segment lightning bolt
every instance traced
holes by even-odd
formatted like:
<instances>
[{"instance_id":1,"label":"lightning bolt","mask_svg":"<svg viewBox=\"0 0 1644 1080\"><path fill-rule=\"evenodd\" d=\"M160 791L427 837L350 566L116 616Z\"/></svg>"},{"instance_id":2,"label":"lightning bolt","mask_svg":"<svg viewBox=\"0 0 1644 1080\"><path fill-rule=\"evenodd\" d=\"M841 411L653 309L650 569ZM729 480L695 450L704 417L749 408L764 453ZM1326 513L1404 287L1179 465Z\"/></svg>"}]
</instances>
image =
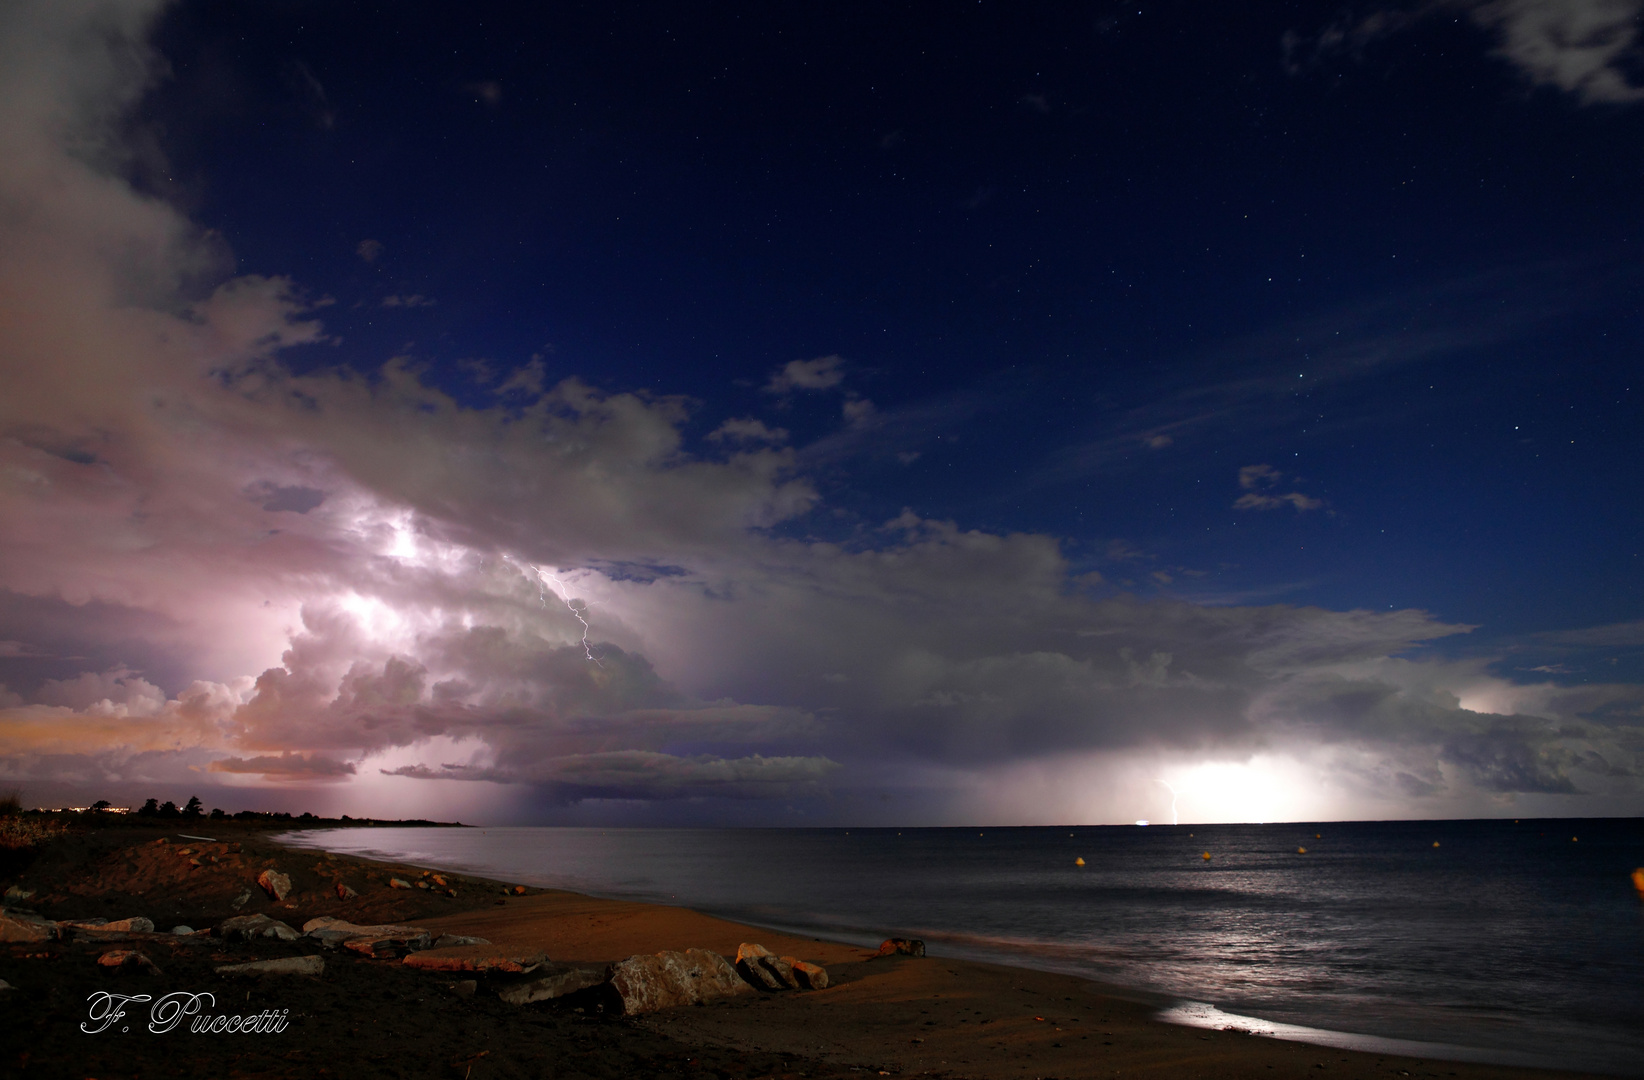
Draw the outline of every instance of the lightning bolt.
<instances>
[{"instance_id":1,"label":"lightning bolt","mask_svg":"<svg viewBox=\"0 0 1644 1080\"><path fill-rule=\"evenodd\" d=\"M601 660L592 653L588 637L590 627L585 617L588 605L586 600L582 601L582 608L578 608L569 596L564 584L557 575L533 566L533 568L541 578L553 582L567 608L582 626L581 642L584 646L586 658L602 667Z\"/></svg>"},{"instance_id":2,"label":"lightning bolt","mask_svg":"<svg viewBox=\"0 0 1644 1080\"><path fill-rule=\"evenodd\" d=\"M1172 821L1173 825L1179 824L1177 813L1177 800L1179 793L1174 787L1167 782L1158 778L1154 778L1154 781L1160 783L1172 792Z\"/></svg>"},{"instance_id":3,"label":"lightning bolt","mask_svg":"<svg viewBox=\"0 0 1644 1080\"><path fill-rule=\"evenodd\" d=\"M541 601L547 606L546 582L551 582L557 591L559 598L582 626L581 643L584 647L586 659L603 668L602 660L592 653L588 635L591 628L585 617L589 602L583 600L581 609L577 607L570 597L563 581L554 573L534 564L526 564L535 576ZM505 554L502 558L511 563L515 561Z\"/></svg>"}]
</instances>

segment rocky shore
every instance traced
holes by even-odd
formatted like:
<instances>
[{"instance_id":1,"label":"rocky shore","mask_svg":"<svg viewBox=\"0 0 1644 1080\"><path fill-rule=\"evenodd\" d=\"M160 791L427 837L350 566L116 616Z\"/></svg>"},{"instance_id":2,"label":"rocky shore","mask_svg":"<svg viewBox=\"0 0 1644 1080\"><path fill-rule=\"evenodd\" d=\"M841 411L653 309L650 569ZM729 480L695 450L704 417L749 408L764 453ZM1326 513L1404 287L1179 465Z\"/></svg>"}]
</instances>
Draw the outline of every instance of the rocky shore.
<instances>
[{"instance_id":1,"label":"rocky shore","mask_svg":"<svg viewBox=\"0 0 1644 1080\"><path fill-rule=\"evenodd\" d=\"M1240 1034L1173 1027L1152 1021L1153 1004L1103 995L1093 984L1071 977L925 956L923 942L891 938L877 951L741 926L684 909L617 901L281 847L263 830L218 826L207 837L149 828L75 829L57 838L27 864L8 867L0 931L0 1074L28 1077L627 1077L1115 1077L1550 1077L1552 1073L1352 1053Z\"/></svg>"}]
</instances>

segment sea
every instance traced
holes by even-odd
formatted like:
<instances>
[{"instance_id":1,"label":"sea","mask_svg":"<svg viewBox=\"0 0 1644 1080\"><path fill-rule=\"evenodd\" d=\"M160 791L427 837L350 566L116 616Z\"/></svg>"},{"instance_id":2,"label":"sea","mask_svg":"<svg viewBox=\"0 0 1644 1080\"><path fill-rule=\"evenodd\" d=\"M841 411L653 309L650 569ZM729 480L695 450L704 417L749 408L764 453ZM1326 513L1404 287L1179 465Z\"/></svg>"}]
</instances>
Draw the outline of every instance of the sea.
<instances>
[{"instance_id":1,"label":"sea","mask_svg":"<svg viewBox=\"0 0 1644 1080\"><path fill-rule=\"evenodd\" d=\"M890 936L923 938L931 955L976 959L1085 976L1111 992L1156 1004L1164 1020L1387 1053L1644 1076L1644 903L1630 877L1644 862L1644 818L1129 826L815 829L345 828L287 833L286 843L606 897L675 904L759 926L873 946Z\"/></svg>"}]
</instances>

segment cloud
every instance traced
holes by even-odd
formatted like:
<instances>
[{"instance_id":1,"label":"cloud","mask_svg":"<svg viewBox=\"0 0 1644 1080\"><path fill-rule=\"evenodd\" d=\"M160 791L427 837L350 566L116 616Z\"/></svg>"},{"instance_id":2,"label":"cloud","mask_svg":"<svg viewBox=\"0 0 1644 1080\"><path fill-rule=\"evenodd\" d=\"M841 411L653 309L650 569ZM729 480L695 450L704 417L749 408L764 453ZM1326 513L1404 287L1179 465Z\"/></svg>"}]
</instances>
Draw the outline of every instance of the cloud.
<instances>
[{"instance_id":1,"label":"cloud","mask_svg":"<svg viewBox=\"0 0 1644 1080\"><path fill-rule=\"evenodd\" d=\"M787 394L797 390L825 390L838 386L844 379L843 358L837 355L828 355L809 360L791 360L772 376L764 388L766 392L777 394Z\"/></svg>"},{"instance_id":2,"label":"cloud","mask_svg":"<svg viewBox=\"0 0 1644 1080\"><path fill-rule=\"evenodd\" d=\"M842 416L847 425L854 427L861 427L872 425L877 417L877 411L872 401L859 397L848 397L842 404Z\"/></svg>"},{"instance_id":3,"label":"cloud","mask_svg":"<svg viewBox=\"0 0 1644 1080\"><path fill-rule=\"evenodd\" d=\"M284 486L265 480L248 485L244 492L247 498L259 504L263 510L270 512L290 512L305 514L321 505L325 501L326 493L318 489L299 485Z\"/></svg>"},{"instance_id":4,"label":"cloud","mask_svg":"<svg viewBox=\"0 0 1644 1080\"><path fill-rule=\"evenodd\" d=\"M361 240L355 249L357 256L367 263L374 263L381 255L385 246L379 241L372 239Z\"/></svg>"},{"instance_id":5,"label":"cloud","mask_svg":"<svg viewBox=\"0 0 1644 1080\"><path fill-rule=\"evenodd\" d=\"M1239 468L1238 485L1246 492L1235 501L1232 508L1260 510L1277 509L1287 505L1293 506L1298 513L1320 508L1325 505L1322 501L1307 496L1299 492L1277 493L1271 490L1282 482L1283 474L1267 464L1258 464Z\"/></svg>"},{"instance_id":6,"label":"cloud","mask_svg":"<svg viewBox=\"0 0 1644 1080\"><path fill-rule=\"evenodd\" d=\"M437 302L420 294L400 295L396 294L384 297L381 303L384 308L414 308L435 306Z\"/></svg>"},{"instance_id":7,"label":"cloud","mask_svg":"<svg viewBox=\"0 0 1644 1080\"><path fill-rule=\"evenodd\" d=\"M1383 8L1361 17L1340 20L1311 36L1288 31L1283 40L1286 67L1294 74L1341 51L1360 52L1373 42L1435 17L1463 11L1474 24L1492 33L1498 42L1492 54L1512 64L1532 86L1550 86L1577 97L1583 104L1630 104L1644 99L1644 85L1635 84L1628 74L1639 62L1639 29L1644 0L1429 0L1409 9Z\"/></svg>"},{"instance_id":8,"label":"cloud","mask_svg":"<svg viewBox=\"0 0 1644 1080\"><path fill-rule=\"evenodd\" d=\"M1638 40L1644 4L1641 0L1491 0L1469 6L1474 22L1498 32L1500 43L1495 53L1514 64L1534 85L1549 85L1572 94L1587 104L1625 104L1644 100L1644 85L1636 85L1627 77L1627 62L1639 60Z\"/></svg>"},{"instance_id":9,"label":"cloud","mask_svg":"<svg viewBox=\"0 0 1644 1080\"><path fill-rule=\"evenodd\" d=\"M759 755L730 759L709 756L683 757L647 751L626 750L561 757L501 767L443 763L438 769L423 765L401 766L387 774L424 779L478 780L496 783L528 783L565 802L587 799L645 799L718 798L755 799L792 798L818 793L824 781L839 765L823 757L766 758Z\"/></svg>"},{"instance_id":10,"label":"cloud","mask_svg":"<svg viewBox=\"0 0 1644 1080\"><path fill-rule=\"evenodd\" d=\"M766 443L785 443L790 435L784 428L770 428L757 418L743 418L741 419L728 419L707 435L706 439L717 442Z\"/></svg>"},{"instance_id":11,"label":"cloud","mask_svg":"<svg viewBox=\"0 0 1644 1080\"><path fill-rule=\"evenodd\" d=\"M302 781L340 779L356 774L356 766L350 762L341 761L321 755L308 755L286 752L276 756L264 755L249 758L225 757L211 762L207 771L222 773L259 775L267 779L282 781Z\"/></svg>"}]
</instances>

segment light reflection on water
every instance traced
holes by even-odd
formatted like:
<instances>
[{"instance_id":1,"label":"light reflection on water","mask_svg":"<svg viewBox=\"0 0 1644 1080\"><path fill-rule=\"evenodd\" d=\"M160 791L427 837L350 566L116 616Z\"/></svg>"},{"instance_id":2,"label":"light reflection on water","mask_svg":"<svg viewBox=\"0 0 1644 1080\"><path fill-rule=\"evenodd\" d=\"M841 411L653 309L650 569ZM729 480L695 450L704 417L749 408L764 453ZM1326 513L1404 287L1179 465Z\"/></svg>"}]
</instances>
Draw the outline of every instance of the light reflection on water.
<instances>
[{"instance_id":1,"label":"light reflection on water","mask_svg":"<svg viewBox=\"0 0 1644 1080\"><path fill-rule=\"evenodd\" d=\"M1636 818L1606 821L1369 823L1306 825L888 830L354 829L295 834L295 842L603 895L678 903L756 923L872 944L887 936L925 936L933 952L993 959L1079 974L1133 990L1201 1003L1279 1024L1484 1048L1504 1062L1528 1055L1574 1067L1635 1075L1644 1069L1644 911L1627 876L1644 861L1644 829Z\"/></svg>"}]
</instances>

